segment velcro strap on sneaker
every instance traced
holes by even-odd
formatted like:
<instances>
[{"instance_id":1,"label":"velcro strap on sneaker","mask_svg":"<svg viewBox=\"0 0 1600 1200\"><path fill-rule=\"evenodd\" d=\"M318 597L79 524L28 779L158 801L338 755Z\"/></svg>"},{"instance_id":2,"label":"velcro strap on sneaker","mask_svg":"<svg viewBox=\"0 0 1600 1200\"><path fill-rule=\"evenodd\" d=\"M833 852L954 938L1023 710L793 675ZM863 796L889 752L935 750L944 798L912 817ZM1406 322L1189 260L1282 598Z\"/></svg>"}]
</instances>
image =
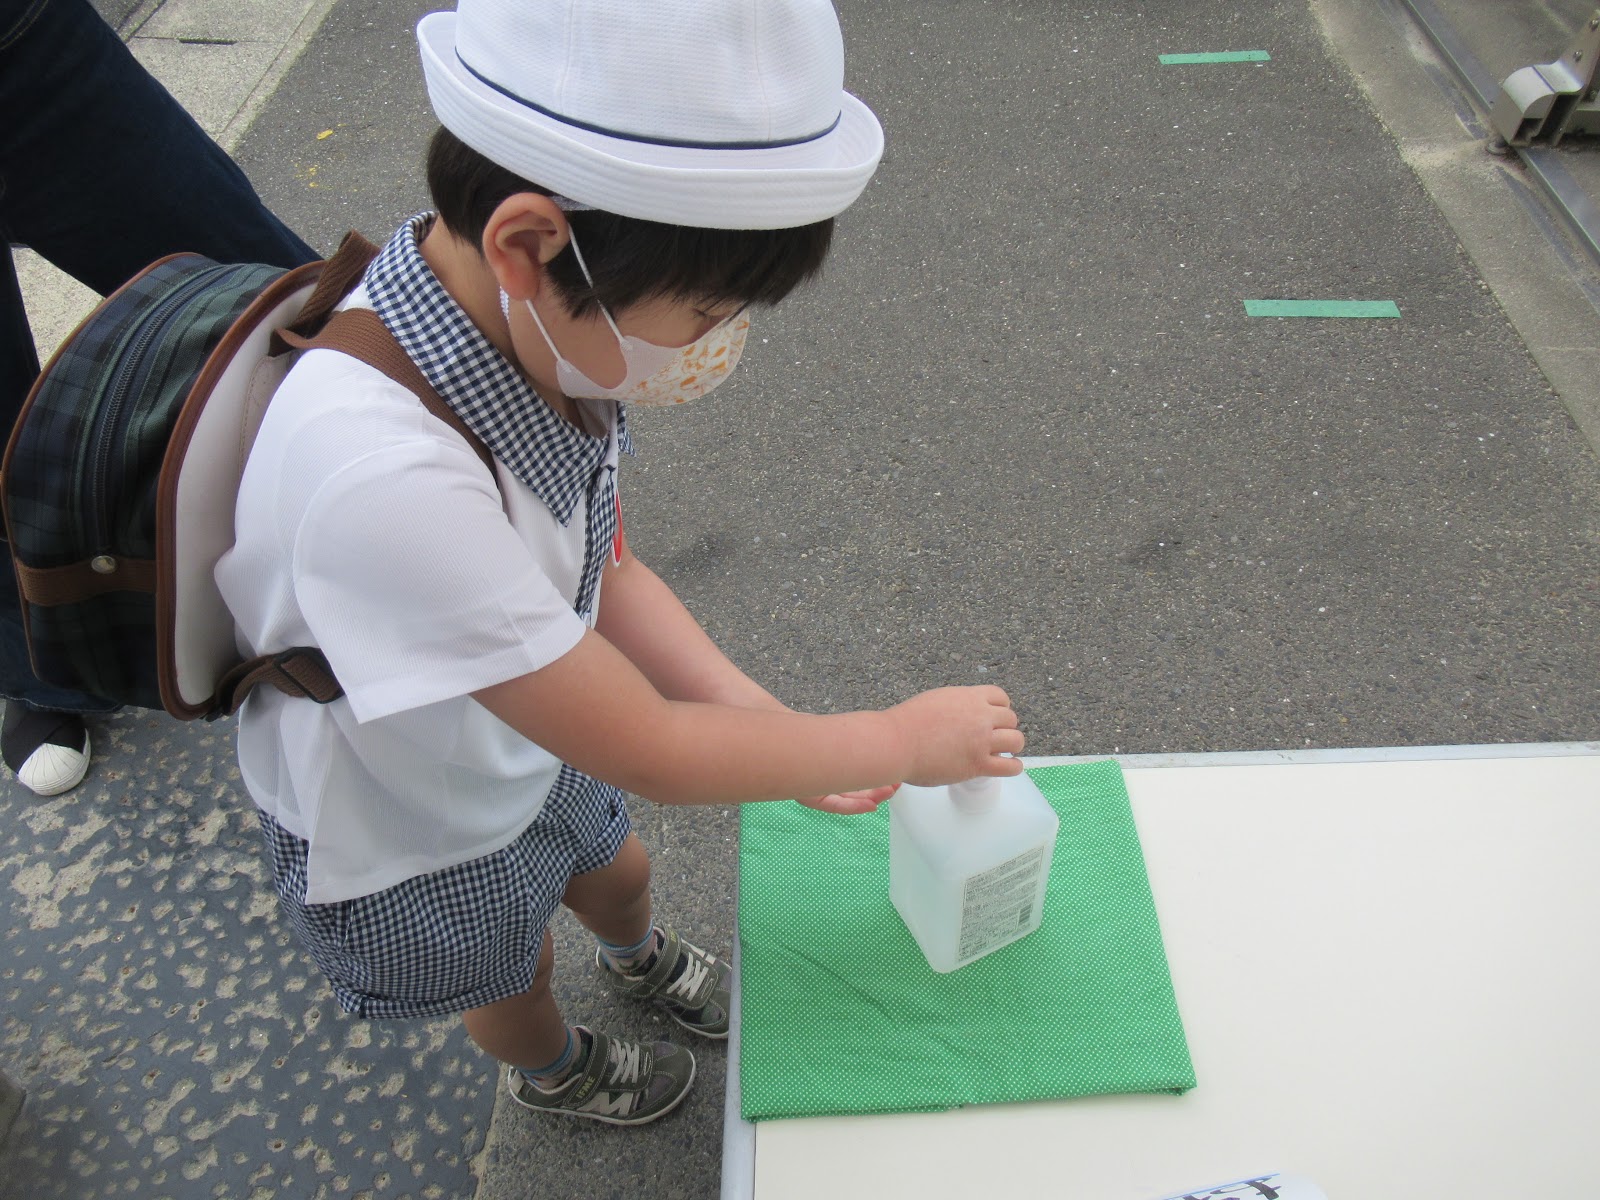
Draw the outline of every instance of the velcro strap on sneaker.
<instances>
[{"instance_id":1,"label":"velcro strap on sneaker","mask_svg":"<svg viewBox=\"0 0 1600 1200\"><path fill-rule=\"evenodd\" d=\"M717 984L717 973L705 954L691 944L683 942L673 930L662 928L664 943L651 970L639 982L639 994L650 997L661 997L686 1012L696 1012L711 1000ZM680 958L684 960L681 970L673 977Z\"/></svg>"},{"instance_id":2,"label":"velcro strap on sneaker","mask_svg":"<svg viewBox=\"0 0 1600 1200\"><path fill-rule=\"evenodd\" d=\"M663 941L649 970L639 975L621 973L620 977L623 982L623 990L637 998L644 999L653 998L664 989L681 950L681 941L674 931L661 927Z\"/></svg>"},{"instance_id":3,"label":"velcro strap on sneaker","mask_svg":"<svg viewBox=\"0 0 1600 1200\"><path fill-rule=\"evenodd\" d=\"M568 1098L568 1105L578 1108L589 1100L602 1083L609 1056L610 1036L597 1032L590 1032L592 1041L586 1063L578 1085Z\"/></svg>"}]
</instances>

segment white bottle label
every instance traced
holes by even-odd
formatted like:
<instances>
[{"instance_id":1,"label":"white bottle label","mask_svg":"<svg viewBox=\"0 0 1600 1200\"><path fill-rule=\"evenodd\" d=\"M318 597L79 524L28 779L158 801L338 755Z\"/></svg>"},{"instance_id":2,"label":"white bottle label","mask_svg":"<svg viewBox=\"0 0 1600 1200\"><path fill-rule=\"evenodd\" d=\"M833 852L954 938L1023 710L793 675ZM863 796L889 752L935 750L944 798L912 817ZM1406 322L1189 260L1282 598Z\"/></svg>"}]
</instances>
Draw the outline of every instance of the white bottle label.
<instances>
[{"instance_id":1,"label":"white bottle label","mask_svg":"<svg viewBox=\"0 0 1600 1200\"><path fill-rule=\"evenodd\" d=\"M964 884L961 920L956 959L959 963L980 955L1014 938L1033 918L1045 847L1039 847L988 870L969 877Z\"/></svg>"},{"instance_id":2,"label":"white bottle label","mask_svg":"<svg viewBox=\"0 0 1600 1200\"><path fill-rule=\"evenodd\" d=\"M1279 1200L1327 1200L1324 1192L1304 1177L1279 1173L1268 1173L1225 1184L1218 1184L1167 1197L1166 1200Z\"/></svg>"}]
</instances>

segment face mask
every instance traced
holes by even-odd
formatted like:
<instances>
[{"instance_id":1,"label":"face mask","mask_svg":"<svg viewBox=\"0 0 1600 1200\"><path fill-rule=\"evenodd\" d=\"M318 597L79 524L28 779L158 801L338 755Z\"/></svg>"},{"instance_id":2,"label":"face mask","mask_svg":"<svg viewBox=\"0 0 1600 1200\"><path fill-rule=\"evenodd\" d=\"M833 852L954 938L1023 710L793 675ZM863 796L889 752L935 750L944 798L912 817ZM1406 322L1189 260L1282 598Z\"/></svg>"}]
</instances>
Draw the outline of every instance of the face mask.
<instances>
[{"instance_id":1,"label":"face mask","mask_svg":"<svg viewBox=\"0 0 1600 1200\"><path fill-rule=\"evenodd\" d=\"M727 378L740 357L749 329L749 319L742 312L724 321L687 347L665 347L620 332L605 306L599 306L619 345L625 366L625 376L619 384L609 388L597 383L559 353L530 300L523 301L556 361L557 384L564 395L574 399L604 399L644 406L670 406L703 396ZM570 243L587 283L594 285L575 239ZM509 296L502 290L500 295L503 314L509 323Z\"/></svg>"}]
</instances>

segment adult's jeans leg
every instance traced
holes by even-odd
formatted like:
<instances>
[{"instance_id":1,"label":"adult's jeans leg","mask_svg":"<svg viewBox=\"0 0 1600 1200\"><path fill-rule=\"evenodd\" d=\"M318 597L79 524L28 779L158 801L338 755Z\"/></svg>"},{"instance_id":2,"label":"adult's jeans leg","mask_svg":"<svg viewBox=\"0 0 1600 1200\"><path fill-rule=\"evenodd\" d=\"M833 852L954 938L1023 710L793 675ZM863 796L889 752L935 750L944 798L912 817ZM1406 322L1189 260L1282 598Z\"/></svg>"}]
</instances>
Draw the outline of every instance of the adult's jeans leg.
<instances>
[{"instance_id":1,"label":"adult's jeans leg","mask_svg":"<svg viewBox=\"0 0 1600 1200\"><path fill-rule=\"evenodd\" d=\"M190 250L224 262L260 262L292 268L319 256L266 208L241 170L142 66L86 0L0 0L0 212L11 236L103 295L157 258Z\"/></svg>"},{"instance_id":2,"label":"adult's jeans leg","mask_svg":"<svg viewBox=\"0 0 1600 1200\"><path fill-rule=\"evenodd\" d=\"M0 246L0 428L8 432L18 410L40 369L35 346L27 319L13 259L8 247ZM4 225L0 221L0 239L4 234Z\"/></svg>"}]
</instances>

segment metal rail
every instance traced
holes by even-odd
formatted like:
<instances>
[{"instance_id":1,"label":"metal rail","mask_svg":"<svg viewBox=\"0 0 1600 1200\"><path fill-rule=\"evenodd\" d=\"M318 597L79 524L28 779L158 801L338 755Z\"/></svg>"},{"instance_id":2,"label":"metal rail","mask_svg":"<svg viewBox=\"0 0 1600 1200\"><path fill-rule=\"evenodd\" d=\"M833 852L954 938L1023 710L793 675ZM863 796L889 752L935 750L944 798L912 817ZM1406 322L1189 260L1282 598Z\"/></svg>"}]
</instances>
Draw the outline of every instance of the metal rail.
<instances>
[{"instance_id":1,"label":"metal rail","mask_svg":"<svg viewBox=\"0 0 1600 1200\"><path fill-rule=\"evenodd\" d=\"M1593 266L1600 267L1600 210L1550 148L1535 146L1510 147L1507 151L1521 159L1528 173L1590 258ZM1452 71L1460 87L1486 122L1501 88L1470 50L1432 0L1396 0L1428 38Z\"/></svg>"}]
</instances>

